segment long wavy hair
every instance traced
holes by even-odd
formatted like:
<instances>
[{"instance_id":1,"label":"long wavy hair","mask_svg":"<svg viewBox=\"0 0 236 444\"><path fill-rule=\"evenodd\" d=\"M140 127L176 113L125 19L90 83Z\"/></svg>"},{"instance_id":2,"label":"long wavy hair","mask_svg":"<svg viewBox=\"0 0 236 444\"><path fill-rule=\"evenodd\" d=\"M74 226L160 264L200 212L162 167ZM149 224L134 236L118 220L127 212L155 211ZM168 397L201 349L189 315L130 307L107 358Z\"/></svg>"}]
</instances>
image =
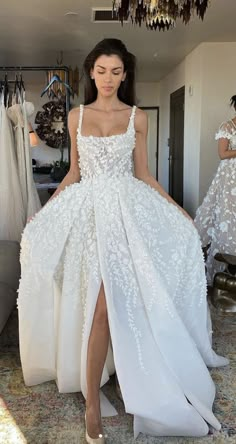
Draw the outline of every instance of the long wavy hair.
<instances>
[{"instance_id":1,"label":"long wavy hair","mask_svg":"<svg viewBox=\"0 0 236 444\"><path fill-rule=\"evenodd\" d=\"M230 104L233 108L234 106L235 112L236 110L236 95L233 95L230 100Z\"/></svg>"},{"instance_id":2,"label":"long wavy hair","mask_svg":"<svg viewBox=\"0 0 236 444\"><path fill-rule=\"evenodd\" d=\"M126 77L124 81L122 81L117 93L119 100L130 106L134 106L136 102L135 87L135 79L136 59L134 55L127 51L126 47L121 40L112 38L106 38L98 43L90 53L89 53L84 62L83 69L85 79L84 86L84 104L86 105L95 101L97 97L97 89L94 80L91 79L91 71L94 67L96 61L100 56L105 55L109 56L112 55L117 55L122 60L124 67L124 72L126 72Z\"/></svg>"}]
</instances>

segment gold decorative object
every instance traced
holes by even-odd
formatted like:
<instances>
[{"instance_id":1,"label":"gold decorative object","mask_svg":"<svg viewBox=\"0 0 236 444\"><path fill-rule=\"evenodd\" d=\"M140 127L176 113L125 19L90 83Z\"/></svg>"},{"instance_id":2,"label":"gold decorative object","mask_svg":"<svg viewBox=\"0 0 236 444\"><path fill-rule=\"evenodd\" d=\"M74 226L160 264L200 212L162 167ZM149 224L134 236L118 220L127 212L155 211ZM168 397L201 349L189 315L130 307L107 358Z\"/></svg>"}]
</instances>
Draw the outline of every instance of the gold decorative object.
<instances>
[{"instance_id":1,"label":"gold decorative object","mask_svg":"<svg viewBox=\"0 0 236 444\"><path fill-rule=\"evenodd\" d=\"M185 25L189 22L194 13L203 20L207 7L209 6L210 0L113 0L113 11L115 11L119 19L122 24L130 18L131 22L140 26L144 22L148 29L155 30L157 29L162 30L167 30L174 27L178 18L182 19Z\"/></svg>"}]
</instances>

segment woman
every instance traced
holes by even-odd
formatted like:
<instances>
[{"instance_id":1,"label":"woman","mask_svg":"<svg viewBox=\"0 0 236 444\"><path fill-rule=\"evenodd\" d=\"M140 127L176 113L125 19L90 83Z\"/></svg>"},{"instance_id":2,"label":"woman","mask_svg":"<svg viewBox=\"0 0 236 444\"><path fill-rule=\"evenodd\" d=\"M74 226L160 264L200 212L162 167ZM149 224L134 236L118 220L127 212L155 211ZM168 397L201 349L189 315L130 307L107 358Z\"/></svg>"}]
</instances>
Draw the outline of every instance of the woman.
<instances>
[{"instance_id":1,"label":"woman","mask_svg":"<svg viewBox=\"0 0 236 444\"><path fill-rule=\"evenodd\" d=\"M26 227L22 241L22 276L19 293L20 339L22 367L26 384L36 384L55 378L60 392L82 391L86 399L86 438L88 443L105 443L100 417L117 413L99 389L109 378L107 350L111 338L115 366L126 410L134 415L134 436L140 432L158 435L202 436L208 433L208 423L219 430L220 425L211 411L216 389L205 366L227 365L227 360L216 355L211 348L210 335L207 329L207 310L204 268L199 237L190 217L174 202L149 173L147 165L147 115L134 106L134 81L135 59L120 40L106 39L99 43L87 57L84 64L85 80L85 106L70 111L69 126L72 145L70 171L51 200ZM134 164L135 178L132 173L132 155Z\"/></svg>"},{"instance_id":2,"label":"woman","mask_svg":"<svg viewBox=\"0 0 236 444\"><path fill-rule=\"evenodd\" d=\"M204 199L202 204L198 209L196 214L195 223L201 237L203 247L210 245L207 254L206 266L207 268L207 280L209 285L212 285L215 273L224 270L225 265L215 260L214 257L217 252L236 255L236 116L235 118L221 124L215 137L218 141L218 151L221 161L211 185ZM236 94L231 99L231 104L236 112Z\"/></svg>"}]
</instances>

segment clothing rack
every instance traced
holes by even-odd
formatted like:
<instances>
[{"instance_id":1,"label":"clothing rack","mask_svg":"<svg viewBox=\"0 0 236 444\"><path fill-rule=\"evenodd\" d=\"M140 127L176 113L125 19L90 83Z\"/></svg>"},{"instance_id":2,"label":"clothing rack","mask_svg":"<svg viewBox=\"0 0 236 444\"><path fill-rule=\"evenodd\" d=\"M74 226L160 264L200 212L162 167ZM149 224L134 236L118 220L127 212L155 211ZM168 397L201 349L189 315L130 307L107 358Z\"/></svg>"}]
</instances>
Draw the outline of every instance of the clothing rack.
<instances>
[{"instance_id":1,"label":"clothing rack","mask_svg":"<svg viewBox=\"0 0 236 444\"><path fill-rule=\"evenodd\" d=\"M9 72L18 72L20 73L24 71L26 72L27 71L31 72L35 71L46 71L57 70L61 70L65 72L65 81L68 85L69 83L69 68L66 66L0 66L0 71L8 73ZM70 161L70 141L68 129L67 124L68 115L70 110L70 96L69 92L66 87L66 102L65 100L66 108L66 121L67 135L68 157L69 163ZM12 83L11 79L9 82Z\"/></svg>"}]
</instances>

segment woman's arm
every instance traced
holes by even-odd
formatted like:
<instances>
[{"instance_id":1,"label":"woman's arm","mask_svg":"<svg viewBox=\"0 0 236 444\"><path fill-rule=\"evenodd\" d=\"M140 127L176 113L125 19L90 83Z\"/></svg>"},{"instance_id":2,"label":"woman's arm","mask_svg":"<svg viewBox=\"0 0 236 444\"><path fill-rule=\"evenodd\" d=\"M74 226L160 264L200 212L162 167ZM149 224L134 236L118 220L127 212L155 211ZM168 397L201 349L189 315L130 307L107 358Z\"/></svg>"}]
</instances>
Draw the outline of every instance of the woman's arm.
<instances>
[{"instance_id":1,"label":"woman's arm","mask_svg":"<svg viewBox=\"0 0 236 444\"><path fill-rule=\"evenodd\" d=\"M137 109L135 121L136 138L136 142L134 152L134 167L135 177L141 180L152 187L171 203L178 207L185 216L192 221L192 219L185 210L176 203L154 178L150 173L148 168L147 145L147 140L148 124L147 115L143 110Z\"/></svg>"},{"instance_id":2,"label":"woman's arm","mask_svg":"<svg viewBox=\"0 0 236 444\"><path fill-rule=\"evenodd\" d=\"M80 181L80 173L78 161L77 138L77 131L79 119L79 109L75 108L70 111L68 117L68 126L70 137L71 145L70 167L69 171L60 184L57 189L48 201L49 202L68 186L72 184Z\"/></svg>"},{"instance_id":3,"label":"woman's arm","mask_svg":"<svg viewBox=\"0 0 236 444\"><path fill-rule=\"evenodd\" d=\"M218 153L221 160L226 159L235 158L236 156L236 150L230 150L229 147L229 139L225 138L220 138L218 144Z\"/></svg>"}]
</instances>

